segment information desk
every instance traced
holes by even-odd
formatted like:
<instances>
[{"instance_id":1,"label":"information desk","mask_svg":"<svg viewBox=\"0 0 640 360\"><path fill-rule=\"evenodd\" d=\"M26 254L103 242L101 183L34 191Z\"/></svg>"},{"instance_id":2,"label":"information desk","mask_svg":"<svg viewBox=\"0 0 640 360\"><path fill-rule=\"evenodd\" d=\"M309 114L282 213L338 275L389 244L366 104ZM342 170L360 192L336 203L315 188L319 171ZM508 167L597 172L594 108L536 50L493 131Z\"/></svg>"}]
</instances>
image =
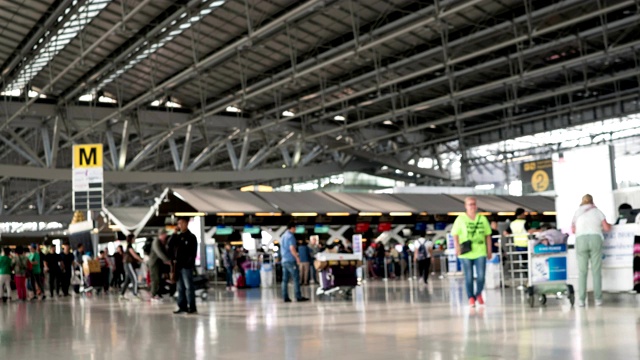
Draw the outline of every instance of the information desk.
<instances>
[{"instance_id":1,"label":"information desk","mask_svg":"<svg viewBox=\"0 0 640 360\"><path fill-rule=\"evenodd\" d=\"M619 292L632 290L634 285L633 262L634 252L634 239L637 234L640 234L640 224L624 224L622 225L613 225L611 231L605 234L603 249L602 276L602 290L610 292ZM568 281L577 288L578 284L578 275L577 260L575 248L569 249L567 262L568 270ZM592 290L591 268L589 268L587 287L588 291Z\"/></svg>"}]
</instances>

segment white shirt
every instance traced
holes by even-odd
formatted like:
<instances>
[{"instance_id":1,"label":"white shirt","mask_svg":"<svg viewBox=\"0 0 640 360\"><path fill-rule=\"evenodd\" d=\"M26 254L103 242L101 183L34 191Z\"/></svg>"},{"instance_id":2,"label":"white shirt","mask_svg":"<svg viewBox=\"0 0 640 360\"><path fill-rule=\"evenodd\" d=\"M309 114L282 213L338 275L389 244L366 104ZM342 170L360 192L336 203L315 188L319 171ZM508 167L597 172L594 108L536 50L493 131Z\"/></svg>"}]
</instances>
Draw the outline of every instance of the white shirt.
<instances>
[{"instance_id":1,"label":"white shirt","mask_svg":"<svg viewBox=\"0 0 640 360\"><path fill-rule=\"evenodd\" d=\"M427 253L427 258L431 258L431 254L429 250L433 249L434 243L430 240L428 240L422 237L420 237L417 241L419 242L418 247L423 244Z\"/></svg>"},{"instance_id":2,"label":"white shirt","mask_svg":"<svg viewBox=\"0 0 640 360\"><path fill-rule=\"evenodd\" d=\"M599 209L592 205L582 205L576 212L573 219L573 223L575 226L576 232L575 236L586 235L603 235L602 222L605 218L604 214Z\"/></svg>"}]
</instances>

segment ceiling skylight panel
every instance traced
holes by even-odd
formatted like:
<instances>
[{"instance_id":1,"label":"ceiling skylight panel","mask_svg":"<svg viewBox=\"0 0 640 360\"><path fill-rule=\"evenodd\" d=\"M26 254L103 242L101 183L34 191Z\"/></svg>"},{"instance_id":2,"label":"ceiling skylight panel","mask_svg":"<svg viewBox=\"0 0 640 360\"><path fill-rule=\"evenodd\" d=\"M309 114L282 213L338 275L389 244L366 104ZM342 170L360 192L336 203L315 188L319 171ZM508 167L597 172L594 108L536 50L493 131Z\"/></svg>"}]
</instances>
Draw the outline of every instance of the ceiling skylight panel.
<instances>
[{"instance_id":1,"label":"ceiling skylight panel","mask_svg":"<svg viewBox=\"0 0 640 360\"><path fill-rule=\"evenodd\" d=\"M17 78L6 88L11 89L21 89L33 79L53 58L77 36L82 29L109 4L112 0L89 0L87 3L79 8L77 13L72 16L62 27L38 53L34 59L19 73ZM42 43L49 34L48 32L40 39L38 43ZM71 9L67 9L67 15ZM76 1L73 6L77 5ZM59 21L63 20L60 17Z\"/></svg>"},{"instance_id":2,"label":"ceiling skylight panel","mask_svg":"<svg viewBox=\"0 0 640 360\"><path fill-rule=\"evenodd\" d=\"M188 29L193 25L197 23L213 11L212 9L219 7L227 1L218 0L210 3L209 6L200 10L197 15L191 17L176 28L172 30L162 38L140 54L129 60L129 62L122 68L112 74L97 85L95 91L97 91L113 81L125 72L144 60ZM187 13L183 13L180 17L181 20L187 17ZM169 29L163 27L161 33L165 34ZM170 23L172 27L179 23L175 20ZM207 0L203 0L203 4L207 2Z\"/></svg>"}]
</instances>

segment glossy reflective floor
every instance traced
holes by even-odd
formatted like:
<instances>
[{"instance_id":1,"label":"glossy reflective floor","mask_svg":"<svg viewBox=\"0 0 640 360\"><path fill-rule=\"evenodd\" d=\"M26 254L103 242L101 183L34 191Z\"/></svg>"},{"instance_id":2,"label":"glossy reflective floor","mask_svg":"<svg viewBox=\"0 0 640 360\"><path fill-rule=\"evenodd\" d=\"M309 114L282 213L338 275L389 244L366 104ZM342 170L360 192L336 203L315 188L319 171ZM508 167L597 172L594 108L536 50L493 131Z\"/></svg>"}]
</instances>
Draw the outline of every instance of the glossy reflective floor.
<instances>
[{"instance_id":1,"label":"glossy reflective floor","mask_svg":"<svg viewBox=\"0 0 640 360\"><path fill-rule=\"evenodd\" d=\"M200 315L172 315L173 304L119 303L114 296L65 299L0 305L0 357L11 359L217 359L566 359L640 359L640 295L606 295L604 307L571 308L566 300L550 299L546 307L529 308L520 292L512 289L486 291L486 307L474 309L466 307L460 280L434 279L429 286L415 286L409 281L371 282L357 290L351 302L338 299L323 300L313 296L311 287L304 288L305 294L313 299L308 303L282 304L275 289L238 291L210 290L210 300L199 303Z\"/></svg>"}]
</instances>

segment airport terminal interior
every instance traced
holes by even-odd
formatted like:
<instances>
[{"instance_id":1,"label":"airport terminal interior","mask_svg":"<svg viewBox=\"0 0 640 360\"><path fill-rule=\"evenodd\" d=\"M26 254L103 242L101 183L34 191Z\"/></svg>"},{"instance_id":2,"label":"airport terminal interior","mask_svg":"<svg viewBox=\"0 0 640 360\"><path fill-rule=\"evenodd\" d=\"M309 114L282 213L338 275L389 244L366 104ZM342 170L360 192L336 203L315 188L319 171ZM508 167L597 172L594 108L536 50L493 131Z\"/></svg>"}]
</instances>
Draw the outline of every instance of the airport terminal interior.
<instances>
[{"instance_id":1,"label":"airport terminal interior","mask_svg":"<svg viewBox=\"0 0 640 360\"><path fill-rule=\"evenodd\" d=\"M640 2L633 0L0 0L0 356L9 358L172 359L640 359L640 115Z\"/></svg>"}]
</instances>

